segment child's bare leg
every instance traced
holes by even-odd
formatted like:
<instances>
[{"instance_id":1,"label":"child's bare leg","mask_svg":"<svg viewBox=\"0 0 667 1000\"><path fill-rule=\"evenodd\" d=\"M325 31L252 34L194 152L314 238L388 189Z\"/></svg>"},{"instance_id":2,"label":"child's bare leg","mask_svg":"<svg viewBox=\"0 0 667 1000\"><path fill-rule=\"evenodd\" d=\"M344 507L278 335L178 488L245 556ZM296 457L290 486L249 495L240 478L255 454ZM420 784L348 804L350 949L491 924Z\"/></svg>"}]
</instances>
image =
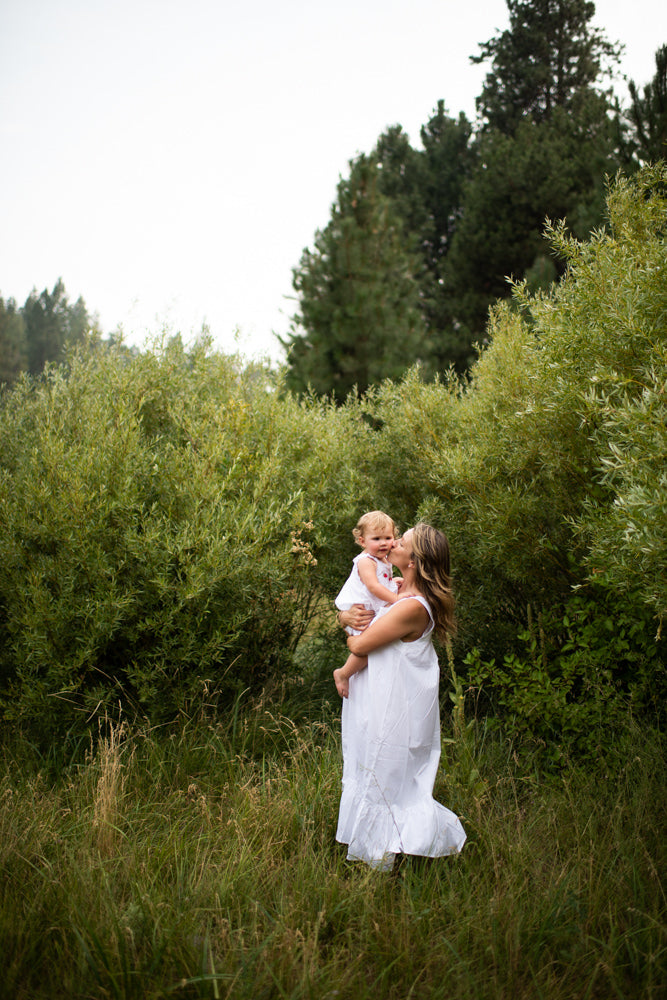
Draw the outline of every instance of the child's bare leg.
<instances>
[{"instance_id":1,"label":"child's bare leg","mask_svg":"<svg viewBox=\"0 0 667 1000\"><path fill-rule=\"evenodd\" d=\"M338 693L342 698L347 698L349 694L349 678L367 666L367 657L363 657L350 653L344 666L333 671L333 675Z\"/></svg>"}]
</instances>

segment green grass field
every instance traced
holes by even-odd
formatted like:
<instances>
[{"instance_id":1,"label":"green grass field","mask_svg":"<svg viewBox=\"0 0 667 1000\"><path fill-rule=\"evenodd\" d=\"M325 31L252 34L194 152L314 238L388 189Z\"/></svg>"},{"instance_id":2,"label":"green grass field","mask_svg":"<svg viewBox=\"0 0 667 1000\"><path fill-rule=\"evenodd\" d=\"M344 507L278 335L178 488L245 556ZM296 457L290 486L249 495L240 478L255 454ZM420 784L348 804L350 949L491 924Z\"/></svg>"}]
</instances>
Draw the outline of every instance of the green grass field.
<instances>
[{"instance_id":1,"label":"green grass field","mask_svg":"<svg viewBox=\"0 0 667 1000\"><path fill-rule=\"evenodd\" d=\"M526 998L643 998L659 1000L667 991L665 900L660 878L665 862L665 762L659 739L651 732L624 735L627 763L606 774L603 764L566 766L556 775L542 776L496 736L476 740L474 764L480 779L467 783L460 742L445 743L436 796L463 816L469 838L461 857L428 861L407 858L397 872L387 876L345 861L345 850L334 842L341 768L336 711L319 710L320 721L295 724L257 704L226 726L185 721L178 731L110 725L87 753L73 752L70 761L41 760L19 742L4 753L0 791L2 997L15 999L188 997L368 1000ZM442 736L454 736L446 718Z\"/></svg>"}]
</instances>

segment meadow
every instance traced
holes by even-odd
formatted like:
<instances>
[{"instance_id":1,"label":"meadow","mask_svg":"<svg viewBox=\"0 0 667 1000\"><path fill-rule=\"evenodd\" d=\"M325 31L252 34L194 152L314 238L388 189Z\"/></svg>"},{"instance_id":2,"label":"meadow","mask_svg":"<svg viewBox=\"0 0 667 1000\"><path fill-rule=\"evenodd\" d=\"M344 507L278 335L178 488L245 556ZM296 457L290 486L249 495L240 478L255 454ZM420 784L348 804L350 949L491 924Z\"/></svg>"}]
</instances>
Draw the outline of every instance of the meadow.
<instances>
[{"instance_id":1,"label":"meadow","mask_svg":"<svg viewBox=\"0 0 667 1000\"><path fill-rule=\"evenodd\" d=\"M0 939L4 963L1 996L14 999L193 997L230 998L361 998L367 1000L522 998L646 998L664 998L667 979L667 932L661 875L665 869L665 750L656 734L628 728L618 748L626 763L613 771L573 763L545 776L504 739L471 726L462 745L450 716L443 720L443 768L434 794L462 815L469 838L460 857L429 860L409 858L390 876L345 860L345 849L334 841L341 768L336 703L325 696L324 678L318 696L300 687L298 723L259 702L224 724L199 718L163 730L110 724L77 762L58 762L54 780L52 760L4 755L0 790L0 851L3 871Z\"/></svg>"}]
</instances>

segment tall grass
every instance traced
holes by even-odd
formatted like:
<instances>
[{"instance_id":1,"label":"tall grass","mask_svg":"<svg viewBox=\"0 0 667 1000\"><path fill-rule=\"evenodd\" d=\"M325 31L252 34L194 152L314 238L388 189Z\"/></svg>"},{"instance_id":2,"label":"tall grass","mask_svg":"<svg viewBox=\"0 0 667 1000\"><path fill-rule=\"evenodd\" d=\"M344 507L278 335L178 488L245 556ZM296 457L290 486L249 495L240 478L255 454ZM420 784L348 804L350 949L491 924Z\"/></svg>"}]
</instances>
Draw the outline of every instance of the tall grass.
<instances>
[{"instance_id":1,"label":"tall grass","mask_svg":"<svg viewBox=\"0 0 667 1000\"><path fill-rule=\"evenodd\" d=\"M141 998L174 997L396 1000L409 998L659 998L667 983L665 900L659 877L664 868L665 758L657 735L643 732L618 773L572 765L555 776L542 777L497 736L475 736L475 782L465 781L472 730L444 721L444 765L435 794L462 814L470 837L460 857L427 861L409 858L391 877L345 861L345 850L334 842L341 767L336 720L295 724L259 703L224 725L187 721L174 731L107 724L87 753L68 762L54 779L19 741L4 754L0 792L2 998Z\"/></svg>"}]
</instances>

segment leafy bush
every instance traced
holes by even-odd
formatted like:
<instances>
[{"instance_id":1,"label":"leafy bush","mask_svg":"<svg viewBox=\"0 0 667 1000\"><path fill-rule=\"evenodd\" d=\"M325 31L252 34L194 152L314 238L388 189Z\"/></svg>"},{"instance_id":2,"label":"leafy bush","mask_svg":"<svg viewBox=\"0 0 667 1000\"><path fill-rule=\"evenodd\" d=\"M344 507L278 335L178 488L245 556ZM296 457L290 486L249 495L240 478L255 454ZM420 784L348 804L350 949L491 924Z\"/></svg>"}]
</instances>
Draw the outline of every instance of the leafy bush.
<instances>
[{"instance_id":1,"label":"leafy bush","mask_svg":"<svg viewBox=\"0 0 667 1000\"><path fill-rule=\"evenodd\" d=\"M274 379L263 369L212 353L204 341L187 353L177 338L133 360L120 350L73 357L69 368L50 368L42 382L23 381L4 397L0 413L0 564L0 704L5 719L34 723L43 737L83 723L94 712L127 702L154 719L166 719L204 694L211 704L244 688L255 689L289 669L292 649L317 612L319 596L348 566L335 544L357 516L356 449L368 434L357 413L320 403L280 399Z\"/></svg>"},{"instance_id":2,"label":"leafy bush","mask_svg":"<svg viewBox=\"0 0 667 1000\"><path fill-rule=\"evenodd\" d=\"M667 246L667 166L647 167L630 181L619 176L609 193L609 229L582 243L568 237L563 226L547 227L554 249L567 260L566 277L549 291L531 295L525 286L516 286L513 301L493 308L489 326L490 346L484 349L466 387L449 378L440 385L423 386L415 371L401 385L384 384L367 402L369 414L380 427L381 448L400 462L404 479L392 467L379 474L388 510L411 506L414 516L433 521L449 533L454 557L460 620L459 648L485 667L485 682L495 684L494 704L537 721L547 702L563 702L556 730L567 726L564 711L580 734L593 722L602 688L590 679L602 669L612 670L611 689L633 690L619 643L630 622L636 623L632 656L641 659L640 688L645 694L650 678L658 697L665 693L664 639L656 643L667 608L666 386ZM549 673L546 693L541 696L535 666L525 652L529 604L554 631L547 649ZM584 658L565 657L559 644L566 619L576 647L587 652ZM614 626L598 628L596 616ZM585 614L578 593L585 587ZM560 671L575 671L571 682Z\"/></svg>"},{"instance_id":3,"label":"leafy bush","mask_svg":"<svg viewBox=\"0 0 667 1000\"><path fill-rule=\"evenodd\" d=\"M533 619L529 612L528 627L517 632L521 647L505 653L501 663L492 658L485 662L476 648L467 653L468 680L477 690L477 698L489 696L492 717L501 718L505 734L535 749L544 760L557 764L572 755L612 761L617 750L616 735L626 731L632 717L646 719L660 714L665 692L660 644L651 638L652 622L650 612L639 601L625 605L612 591L597 585L572 596L565 610L545 611Z\"/></svg>"},{"instance_id":4,"label":"leafy bush","mask_svg":"<svg viewBox=\"0 0 667 1000\"><path fill-rule=\"evenodd\" d=\"M521 732L590 752L604 723L631 708L658 710L665 691L663 619L667 610L665 430L667 255L665 247L667 168L661 164L615 182L609 193L609 229L582 243L568 237L563 226L547 227L554 249L566 259L566 277L549 291L532 294L524 284L491 312L489 341L466 385L450 374L424 385L418 371L338 407L312 399L293 400L273 373L213 354L204 341L186 352L178 339L132 360L120 350L80 356L36 382L23 381L3 398L0 415L0 707L6 719L34 721L45 738L121 701L161 720L205 697L211 705L295 671L306 673L311 649L329 663L333 639L316 639L330 624L329 602L347 574L354 549L350 529L363 509L384 508L404 527L422 518L446 530L452 544L460 624L456 655L467 659L472 677ZM295 645L306 632L310 640L294 660Z\"/></svg>"}]
</instances>

